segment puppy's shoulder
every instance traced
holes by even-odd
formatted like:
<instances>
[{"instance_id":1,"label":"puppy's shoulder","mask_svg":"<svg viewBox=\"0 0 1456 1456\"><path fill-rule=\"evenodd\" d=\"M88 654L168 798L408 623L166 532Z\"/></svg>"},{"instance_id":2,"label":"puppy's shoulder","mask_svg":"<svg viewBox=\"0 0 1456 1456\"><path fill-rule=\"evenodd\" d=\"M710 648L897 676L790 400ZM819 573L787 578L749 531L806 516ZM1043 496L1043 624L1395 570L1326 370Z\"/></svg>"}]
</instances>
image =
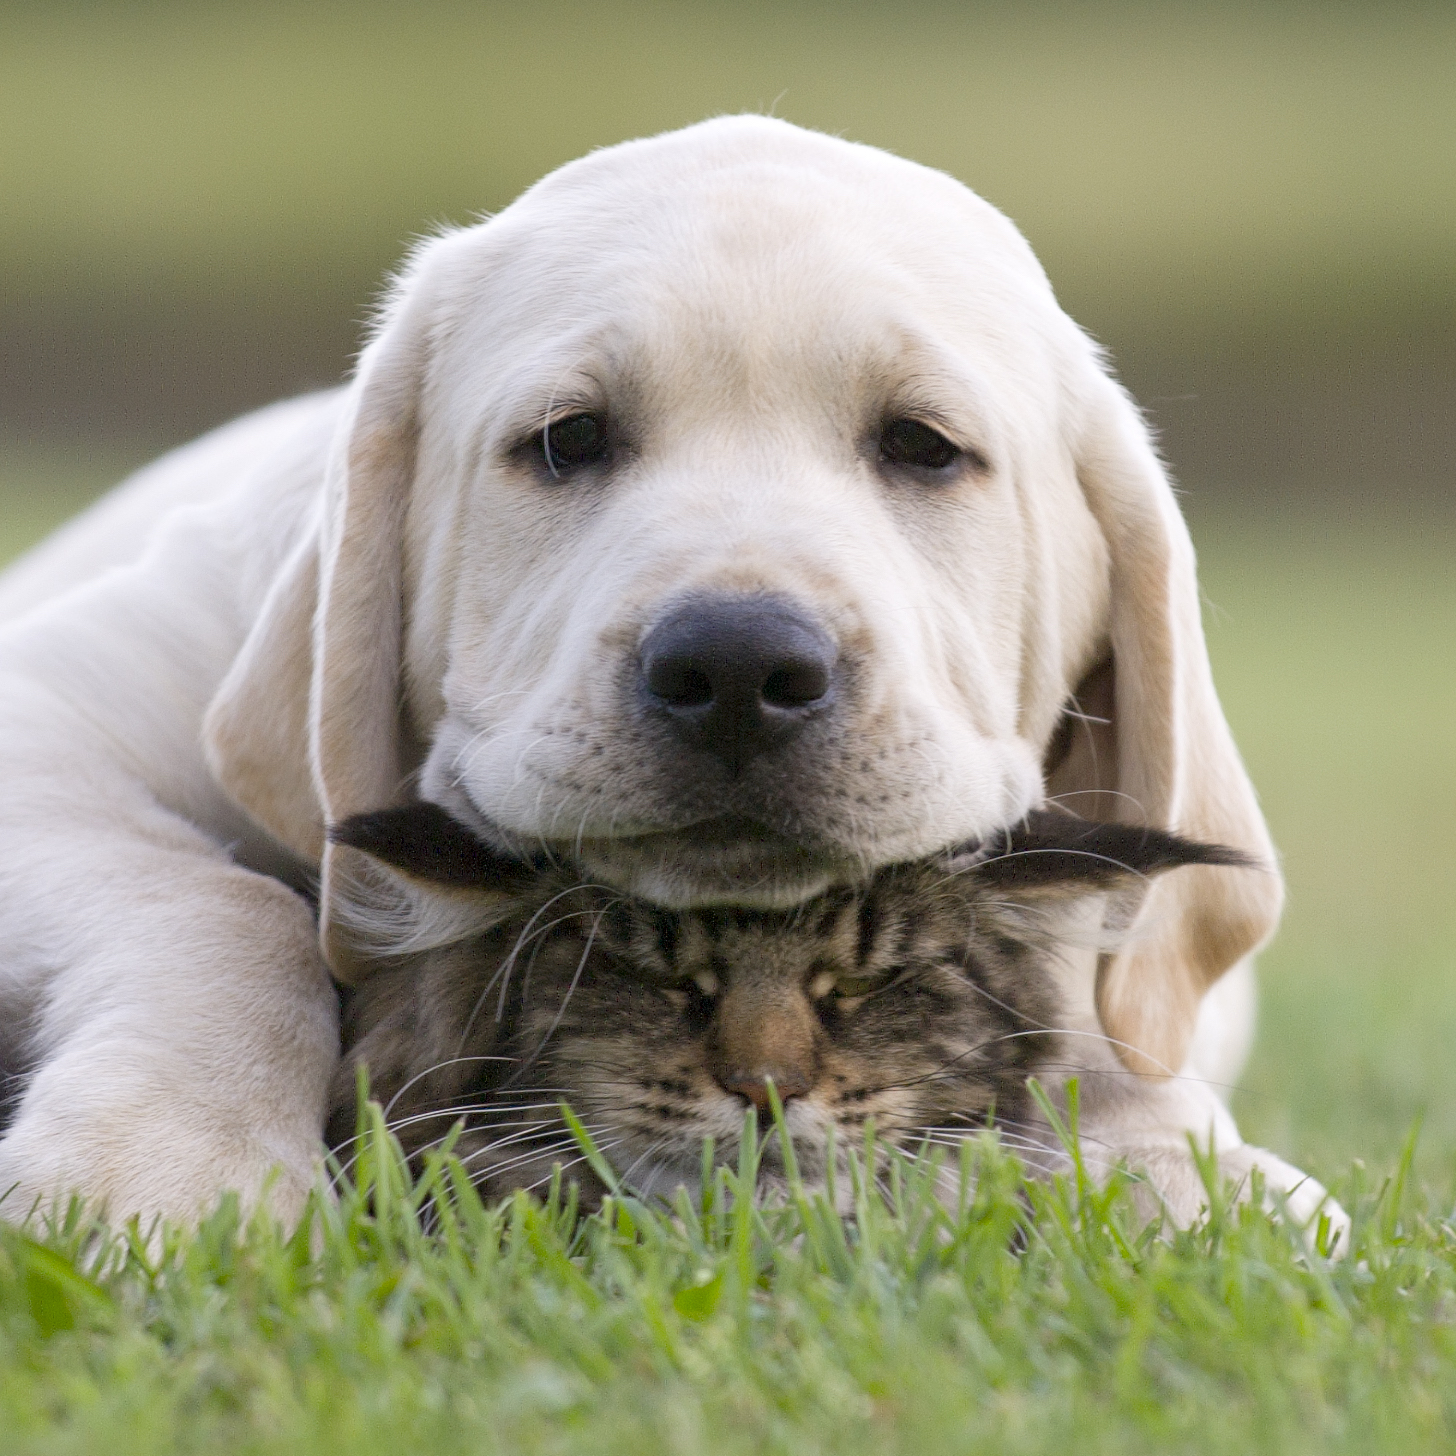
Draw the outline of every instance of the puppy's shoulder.
<instances>
[{"instance_id":1,"label":"puppy's shoulder","mask_svg":"<svg viewBox=\"0 0 1456 1456\"><path fill-rule=\"evenodd\" d=\"M237 514L263 526L296 519L297 511L287 507L301 495L311 496L321 487L328 446L344 404L345 391L337 389L289 399L241 417L165 455L134 473L0 574L0 624L111 570L140 559L170 519L180 511L237 498Z\"/></svg>"}]
</instances>

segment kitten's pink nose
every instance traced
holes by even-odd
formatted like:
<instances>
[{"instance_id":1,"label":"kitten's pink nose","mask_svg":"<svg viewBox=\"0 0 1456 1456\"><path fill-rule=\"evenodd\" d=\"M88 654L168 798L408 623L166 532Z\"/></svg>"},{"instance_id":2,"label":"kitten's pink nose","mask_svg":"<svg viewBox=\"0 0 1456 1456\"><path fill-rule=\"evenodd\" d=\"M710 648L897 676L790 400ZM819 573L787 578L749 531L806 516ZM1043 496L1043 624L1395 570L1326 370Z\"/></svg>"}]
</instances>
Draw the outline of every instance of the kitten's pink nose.
<instances>
[{"instance_id":1,"label":"kitten's pink nose","mask_svg":"<svg viewBox=\"0 0 1456 1456\"><path fill-rule=\"evenodd\" d=\"M768 1085L771 1080L782 1103L786 1104L793 1098L805 1095L811 1088L810 1080L802 1070L791 1067L761 1067L750 1071L735 1068L719 1076L719 1081L725 1090L744 1099L754 1107L762 1117L772 1113Z\"/></svg>"}]
</instances>

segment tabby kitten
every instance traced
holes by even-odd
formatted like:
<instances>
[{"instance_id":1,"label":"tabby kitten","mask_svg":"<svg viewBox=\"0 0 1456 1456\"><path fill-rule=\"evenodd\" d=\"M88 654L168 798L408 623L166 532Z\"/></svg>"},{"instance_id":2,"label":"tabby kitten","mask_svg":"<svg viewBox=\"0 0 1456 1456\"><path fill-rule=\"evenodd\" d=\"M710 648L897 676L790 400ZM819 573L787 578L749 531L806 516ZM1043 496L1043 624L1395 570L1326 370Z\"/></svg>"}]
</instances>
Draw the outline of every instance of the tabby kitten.
<instances>
[{"instance_id":1,"label":"tabby kitten","mask_svg":"<svg viewBox=\"0 0 1456 1456\"><path fill-rule=\"evenodd\" d=\"M565 868L504 858L431 804L351 818L334 837L373 856L381 873L355 889L360 916L403 951L344 998L344 1059L333 1089L330 1142L341 1147L354 1131L356 1068L361 1063L406 1153L416 1158L460 1125L454 1147L485 1194L543 1186L558 1163L580 1181L588 1201L601 1193L560 1117L558 1099L573 1107L621 1178L647 1195L697 1183L704 1139L712 1136L719 1161L734 1163L746 1108L767 1114L772 1081L805 1179L822 1180L830 1129L840 1149L859 1142L871 1118L881 1141L912 1149L927 1141L952 1145L993 1121L1010 1143L1040 1154L1051 1142L1027 1093L1027 1079L1070 1069L1056 965L1067 936L1096 934L1108 892L1182 864L1244 864L1236 852L1151 831L1040 811L994 842L880 870L865 883L833 889L789 911L724 907L672 912L577 878ZM782 1177L774 1144L765 1149L765 1178Z\"/></svg>"}]
</instances>

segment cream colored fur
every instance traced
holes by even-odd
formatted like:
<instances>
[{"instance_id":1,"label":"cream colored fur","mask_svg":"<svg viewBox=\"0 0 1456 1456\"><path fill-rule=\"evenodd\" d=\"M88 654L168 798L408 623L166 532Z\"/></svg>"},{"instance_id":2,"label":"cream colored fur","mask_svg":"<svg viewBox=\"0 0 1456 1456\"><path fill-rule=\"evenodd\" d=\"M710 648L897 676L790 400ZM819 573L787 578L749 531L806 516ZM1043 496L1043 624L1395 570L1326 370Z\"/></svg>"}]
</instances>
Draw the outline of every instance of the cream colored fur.
<instances>
[{"instance_id":1,"label":"cream colored fur","mask_svg":"<svg viewBox=\"0 0 1456 1456\"><path fill-rule=\"evenodd\" d=\"M1029 248L1006 218L950 178L873 150L748 116L598 152L551 175L495 219L429 240L408 263L349 387L265 410L161 461L0 578L0 975L9 1062L28 1078L0 1157L9 1215L75 1189L120 1214L191 1216L227 1187L255 1198L271 1174L276 1206L292 1211L314 1175L325 1088L338 1050L326 964L343 980L369 974L372 949L338 901L365 869L323 839L325 824L422 793L499 837L578 853L595 875L670 903L796 901L834 877L995 831L1050 793L1074 809L1149 822L1248 850L1264 870L1186 869L1111 915L1134 930L1118 954L1086 953L1071 973L1103 1066L1083 1117L1112 1150L1183 1169L1163 1180L1186 1216L1198 1205L1183 1136L1215 1128L1232 1170L1261 1160L1278 1188L1302 1181L1273 1156L1244 1151L1213 1087L1235 1075L1252 1003L1225 996L1199 1020L1205 994L1272 932L1281 900L1271 845L1214 692L1200 626L1193 549L1141 418L1056 300ZM705 849L693 827L709 811L649 751L622 692L624 666L666 602L708 588L790 595L826 625L855 676L831 746L750 808L822 848L811 864L736 842ZM546 421L586 407L629 419L634 449L610 481L543 483L523 469L516 446ZM989 469L946 489L887 482L865 444L891 414L927 417L983 455ZM1042 760L1077 691L1104 694L1048 786ZM322 938L293 888L322 876Z\"/></svg>"}]
</instances>

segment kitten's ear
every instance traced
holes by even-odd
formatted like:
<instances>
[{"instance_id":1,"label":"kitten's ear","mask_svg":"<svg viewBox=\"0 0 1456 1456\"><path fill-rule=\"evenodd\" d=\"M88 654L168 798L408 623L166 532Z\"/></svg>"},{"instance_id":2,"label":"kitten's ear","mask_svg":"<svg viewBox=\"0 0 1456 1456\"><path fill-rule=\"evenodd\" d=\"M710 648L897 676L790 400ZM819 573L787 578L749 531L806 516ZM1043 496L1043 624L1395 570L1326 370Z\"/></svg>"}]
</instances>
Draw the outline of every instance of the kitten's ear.
<instances>
[{"instance_id":1,"label":"kitten's ear","mask_svg":"<svg viewBox=\"0 0 1456 1456\"><path fill-rule=\"evenodd\" d=\"M361 851L413 880L454 889L514 892L526 886L537 874L534 866L493 849L436 804L421 802L354 815L331 827L329 840Z\"/></svg>"},{"instance_id":2,"label":"kitten's ear","mask_svg":"<svg viewBox=\"0 0 1456 1456\"><path fill-rule=\"evenodd\" d=\"M352 815L333 825L329 833L330 842L361 852L336 861L332 913L338 925L367 953L369 964L430 952L474 938L509 918L541 873L539 866L499 853L435 804L417 803Z\"/></svg>"},{"instance_id":3,"label":"kitten's ear","mask_svg":"<svg viewBox=\"0 0 1456 1456\"><path fill-rule=\"evenodd\" d=\"M972 873L977 884L1013 896L1074 898L1130 887L1173 869L1194 864L1259 869L1260 862L1240 850L1184 838L1168 831L1120 823L1088 822L1058 811L1036 811L998 838L952 857L952 869Z\"/></svg>"}]
</instances>

